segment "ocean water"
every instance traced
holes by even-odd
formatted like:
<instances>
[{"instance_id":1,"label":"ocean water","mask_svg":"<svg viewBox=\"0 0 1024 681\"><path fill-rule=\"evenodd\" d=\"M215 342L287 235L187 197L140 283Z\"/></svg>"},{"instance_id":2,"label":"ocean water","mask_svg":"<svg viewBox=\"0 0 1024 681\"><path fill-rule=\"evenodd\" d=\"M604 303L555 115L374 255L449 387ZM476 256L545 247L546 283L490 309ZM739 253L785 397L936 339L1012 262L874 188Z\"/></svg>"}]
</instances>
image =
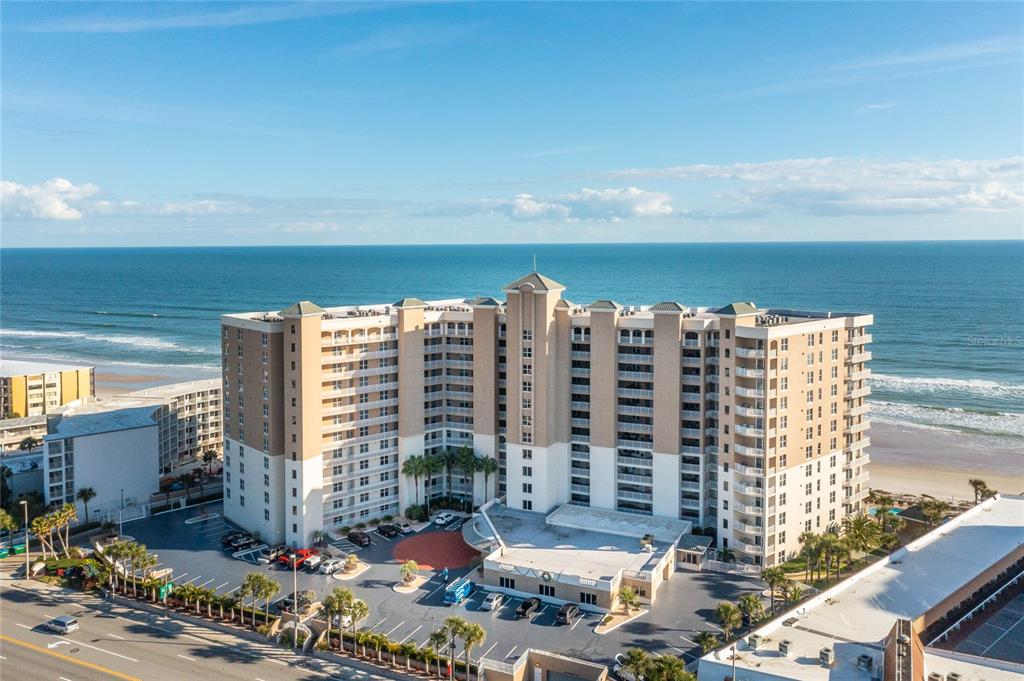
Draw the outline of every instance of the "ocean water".
<instances>
[{"instance_id":1,"label":"ocean water","mask_svg":"<svg viewBox=\"0 0 1024 681\"><path fill-rule=\"evenodd\" d=\"M427 299L500 294L501 286L531 269L536 255L538 270L567 285L566 298L579 303L607 297L624 304L645 304L674 299L688 305L717 306L743 299L767 306L873 313L873 416L877 419L980 432L1020 440L1024 432L1024 241L982 242L391 246L275 247L127 249L0 249L0 351L6 356L88 361L153 374L163 367L215 375L218 364L218 315L227 312L277 309L305 298L324 306L392 301L411 295Z\"/></svg>"}]
</instances>

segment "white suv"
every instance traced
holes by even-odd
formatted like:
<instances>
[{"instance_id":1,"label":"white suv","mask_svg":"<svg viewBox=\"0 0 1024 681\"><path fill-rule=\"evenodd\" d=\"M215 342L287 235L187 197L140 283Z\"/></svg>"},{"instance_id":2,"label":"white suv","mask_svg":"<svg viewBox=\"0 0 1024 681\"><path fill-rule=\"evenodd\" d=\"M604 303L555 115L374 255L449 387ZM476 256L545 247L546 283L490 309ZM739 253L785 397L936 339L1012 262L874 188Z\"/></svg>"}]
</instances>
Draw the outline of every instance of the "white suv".
<instances>
[{"instance_id":1,"label":"white suv","mask_svg":"<svg viewBox=\"0 0 1024 681\"><path fill-rule=\"evenodd\" d=\"M454 522L458 517L453 513L446 511L438 514L434 519L434 523L439 526L444 526Z\"/></svg>"}]
</instances>

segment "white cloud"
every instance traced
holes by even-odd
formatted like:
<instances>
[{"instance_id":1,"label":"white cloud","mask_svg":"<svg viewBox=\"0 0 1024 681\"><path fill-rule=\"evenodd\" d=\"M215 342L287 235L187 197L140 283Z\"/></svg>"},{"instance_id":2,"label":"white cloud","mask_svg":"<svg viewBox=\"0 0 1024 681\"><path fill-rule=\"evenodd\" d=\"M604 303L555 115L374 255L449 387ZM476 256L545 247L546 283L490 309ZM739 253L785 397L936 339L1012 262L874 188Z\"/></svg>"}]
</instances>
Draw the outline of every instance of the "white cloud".
<instances>
[{"instance_id":1,"label":"white cloud","mask_svg":"<svg viewBox=\"0 0 1024 681\"><path fill-rule=\"evenodd\" d=\"M857 113L862 113L874 111L885 110L893 108L896 106L896 102L883 102L881 103L869 103L863 105L857 109Z\"/></svg>"},{"instance_id":2,"label":"white cloud","mask_svg":"<svg viewBox=\"0 0 1024 681\"><path fill-rule=\"evenodd\" d=\"M0 203L2 203L4 216L10 218L27 218L57 220L80 220L84 215L77 205L100 190L96 185L88 184L76 185L64 178L56 177L43 183L34 185L24 185L10 181L0 181Z\"/></svg>"},{"instance_id":3,"label":"white cloud","mask_svg":"<svg viewBox=\"0 0 1024 681\"><path fill-rule=\"evenodd\" d=\"M923 213L945 213L1019 211L1024 205L1021 187L1024 182L1024 161L1021 157L975 160L958 159L894 161L826 157L822 158L788 159L756 163L682 165L651 169L630 169L609 174L616 178L653 178L695 181L727 181L740 186L715 192L713 197L749 205L773 206L813 214L830 216Z\"/></svg>"},{"instance_id":4,"label":"white cloud","mask_svg":"<svg viewBox=\"0 0 1024 681\"><path fill-rule=\"evenodd\" d=\"M639 218L672 215L671 195L665 193L646 191L631 186L624 188L594 189L583 188L578 192L549 197L536 197L530 194L519 194L509 199L489 199L479 202L480 208L504 214L514 221L558 220L563 221L617 221L630 218Z\"/></svg>"}]
</instances>

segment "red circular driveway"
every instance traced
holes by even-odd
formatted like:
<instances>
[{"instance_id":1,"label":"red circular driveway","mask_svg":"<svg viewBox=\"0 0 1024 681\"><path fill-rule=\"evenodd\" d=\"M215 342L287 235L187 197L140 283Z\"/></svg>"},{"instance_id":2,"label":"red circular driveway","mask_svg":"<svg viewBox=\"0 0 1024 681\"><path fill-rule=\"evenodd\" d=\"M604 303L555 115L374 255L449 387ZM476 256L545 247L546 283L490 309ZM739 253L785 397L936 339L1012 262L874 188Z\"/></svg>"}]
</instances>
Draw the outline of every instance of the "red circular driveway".
<instances>
[{"instance_id":1,"label":"red circular driveway","mask_svg":"<svg viewBox=\"0 0 1024 681\"><path fill-rule=\"evenodd\" d=\"M394 547L392 555L397 561L402 562L410 559L416 561L420 567L429 569L458 568L468 566L473 559L479 555L478 551L464 542L461 532L433 531L418 534L404 539Z\"/></svg>"}]
</instances>

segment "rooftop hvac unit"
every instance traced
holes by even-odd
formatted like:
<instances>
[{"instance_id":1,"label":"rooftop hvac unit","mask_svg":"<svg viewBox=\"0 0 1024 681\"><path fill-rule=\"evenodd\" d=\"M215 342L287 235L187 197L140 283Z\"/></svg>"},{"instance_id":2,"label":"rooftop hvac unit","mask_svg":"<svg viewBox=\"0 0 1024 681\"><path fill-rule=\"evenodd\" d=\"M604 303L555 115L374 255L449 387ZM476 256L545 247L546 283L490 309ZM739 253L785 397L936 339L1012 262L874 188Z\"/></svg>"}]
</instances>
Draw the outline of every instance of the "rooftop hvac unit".
<instances>
[{"instance_id":1,"label":"rooftop hvac unit","mask_svg":"<svg viewBox=\"0 0 1024 681\"><path fill-rule=\"evenodd\" d=\"M790 653L792 646L792 642L788 640L784 639L780 640L778 645L779 653L784 657L788 657Z\"/></svg>"},{"instance_id":2,"label":"rooftop hvac unit","mask_svg":"<svg viewBox=\"0 0 1024 681\"><path fill-rule=\"evenodd\" d=\"M954 672L951 672L946 675L946 681L962 681L962 674Z\"/></svg>"},{"instance_id":3,"label":"rooftop hvac unit","mask_svg":"<svg viewBox=\"0 0 1024 681\"><path fill-rule=\"evenodd\" d=\"M752 634L748 637L747 642L750 650L757 651L762 641L762 636L758 634Z\"/></svg>"},{"instance_id":4,"label":"rooftop hvac unit","mask_svg":"<svg viewBox=\"0 0 1024 681\"><path fill-rule=\"evenodd\" d=\"M927 681L944 681L944 678L942 674L937 672L933 672L928 674Z\"/></svg>"},{"instance_id":5,"label":"rooftop hvac unit","mask_svg":"<svg viewBox=\"0 0 1024 681\"><path fill-rule=\"evenodd\" d=\"M873 658L869 655L863 654L858 656L857 661L857 668L869 672L873 669Z\"/></svg>"},{"instance_id":6,"label":"rooftop hvac unit","mask_svg":"<svg viewBox=\"0 0 1024 681\"><path fill-rule=\"evenodd\" d=\"M822 666L831 667L834 663L835 659L834 650L828 646L820 650L819 655L819 661Z\"/></svg>"}]
</instances>

